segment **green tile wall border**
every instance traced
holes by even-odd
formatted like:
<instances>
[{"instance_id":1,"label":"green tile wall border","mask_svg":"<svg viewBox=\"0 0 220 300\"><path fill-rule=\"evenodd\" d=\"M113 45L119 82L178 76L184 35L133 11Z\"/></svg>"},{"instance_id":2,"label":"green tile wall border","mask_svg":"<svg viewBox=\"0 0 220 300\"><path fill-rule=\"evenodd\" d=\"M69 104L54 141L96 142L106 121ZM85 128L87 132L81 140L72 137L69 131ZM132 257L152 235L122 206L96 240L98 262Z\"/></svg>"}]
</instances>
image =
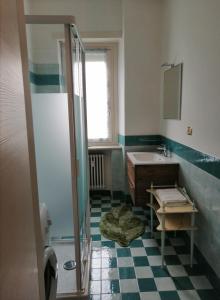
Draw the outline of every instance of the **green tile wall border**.
<instances>
[{"instance_id":1,"label":"green tile wall border","mask_svg":"<svg viewBox=\"0 0 220 300\"><path fill-rule=\"evenodd\" d=\"M146 145L156 145L161 144L161 136L159 135L140 135L130 136L118 135L118 140L119 144L123 145L124 146L129 146Z\"/></svg>"},{"instance_id":2,"label":"green tile wall border","mask_svg":"<svg viewBox=\"0 0 220 300\"><path fill-rule=\"evenodd\" d=\"M161 136L161 142L167 145L171 152L173 152L184 159L203 170L217 178L220 179L220 159L201 152L184 145L168 138L163 136Z\"/></svg>"},{"instance_id":3,"label":"green tile wall border","mask_svg":"<svg viewBox=\"0 0 220 300\"><path fill-rule=\"evenodd\" d=\"M183 144L179 143L164 136L158 135L144 135L130 136L118 135L118 141L120 145L127 146L152 145L166 144L172 153L173 152L182 158L217 178L220 179L220 158L214 157L189 147Z\"/></svg>"},{"instance_id":4,"label":"green tile wall border","mask_svg":"<svg viewBox=\"0 0 220 300\"><path fill-rule=\"evenodd\" d=\"M30 82L36 85L42 85L40 86L49 85L60 85L60 79L59 75L55 74L37 74L33 72L29 72L30 80Z\"/></svg>"},{"instance_id":5,"label":"green tile wall border","mask_svg":"<svg viewBox=\"0 0 220 300\"><path fill-rule=\"evenodd\" d=\"M119 144L124 146L125 144L125 136L123 135L118 135L118 142Z\"/></svg>"}]
</instances>

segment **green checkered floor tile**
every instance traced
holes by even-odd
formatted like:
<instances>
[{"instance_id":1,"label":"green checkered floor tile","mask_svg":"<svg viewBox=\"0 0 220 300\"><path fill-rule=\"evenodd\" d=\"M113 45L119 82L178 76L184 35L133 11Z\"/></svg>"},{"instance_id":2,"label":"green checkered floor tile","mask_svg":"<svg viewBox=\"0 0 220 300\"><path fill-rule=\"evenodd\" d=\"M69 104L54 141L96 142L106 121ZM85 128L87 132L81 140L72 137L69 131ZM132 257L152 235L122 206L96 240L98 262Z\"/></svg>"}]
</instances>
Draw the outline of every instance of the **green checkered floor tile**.
<instances>
[{"instance_id":1,"label":"green checkered floor tile","mask_svg":"<svg viewBox=\"0 0 220 300\"><path fill-rule=\"evenodd\" d=\"M93 300L189 300L220 300L220 295L213 287L203 266L198 264L195 258L193 268L189 266L190 259L189 254L189 250L184 241L180 236L176 237L172 234L168 234L166 238L165 257L166 266L161 269L161 263L160 234L156 232L152 238L149 230L148 224L149 216L149 211L138 207L132 207L133 213L145 221L146 225L146 229L143 235L137 239L131 242L129 247L121 247L115 242L107 239L100 235L99 225L101 217L113 207L125 204L132 206L131 202L122 200L112 199L105 197L103 199L96 197L91 201L91 222L92 254L90 280L90 299Z\"/></svg>"}]
</instances>

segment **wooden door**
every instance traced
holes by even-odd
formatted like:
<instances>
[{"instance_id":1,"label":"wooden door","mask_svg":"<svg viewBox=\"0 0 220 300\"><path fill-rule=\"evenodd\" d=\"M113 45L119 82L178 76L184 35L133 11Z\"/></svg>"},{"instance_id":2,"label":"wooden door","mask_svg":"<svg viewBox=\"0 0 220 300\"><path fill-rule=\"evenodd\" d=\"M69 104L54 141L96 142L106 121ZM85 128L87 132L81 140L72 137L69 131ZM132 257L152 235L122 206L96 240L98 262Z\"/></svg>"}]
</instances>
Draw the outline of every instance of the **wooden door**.
<instances>
[{"instance_id":1,"label":"wooden door","mask_svg":"<svg viewBox=\"0 0 220 300\"><path fill-rule=\"evenodd\" d=\"M28 87L25 92L24 86L27 85L27 73L23 78L22 65L22 58L25 54L25 36L24 32L25 26L22 0L0 0L0 299L5 300L33 300L44 299L43 293L42 272L42 256L39 255L43 253L42 246L39 241L39 212L36 213L37 202L36 181L34 166L34 156L29 149L33 148L31 123L27 122L27 118L31 121L30 108L26 97L26 103L25 100L24 91L28 96Z\"/></svg>"}]
</instances>

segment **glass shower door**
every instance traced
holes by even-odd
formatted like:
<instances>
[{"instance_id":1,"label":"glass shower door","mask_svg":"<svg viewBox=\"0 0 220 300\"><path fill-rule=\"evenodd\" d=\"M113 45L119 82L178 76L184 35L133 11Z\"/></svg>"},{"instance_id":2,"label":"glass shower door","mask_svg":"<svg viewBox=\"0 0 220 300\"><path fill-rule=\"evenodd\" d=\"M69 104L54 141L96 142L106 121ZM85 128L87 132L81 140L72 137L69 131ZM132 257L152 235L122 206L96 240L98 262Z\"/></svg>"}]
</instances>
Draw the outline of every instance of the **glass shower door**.
<instances>
[{"instance_id":1,"label":"glass shower door","mask_svg":"<svg viewBox=\"0 0 220 300\"><path fill-rule=\"evenodd\" d=\"M75 126L76 151L77 167L78 172L77 181L77 192L78 202L79 220L80 242L81 269L82 271L82 279L83 281L84 268L86 264L86 260L88 259L89 231L88 233L89 211L89 201L88 158L87 126L86 115L85 78L84 68L85 64L85 56L83 46L76 32L74 27L72 27L73 60L73 69L74 91L74 104Z\"/></svg>"},{"instance_id":2,"label":"glass shower door","mask_svg":"<svg viewBox=\"0 0 220 300\"><path fill-rule=\"evenodd\" d=\"M84 51L74 23L74 18L70 16L26 16L30 73L31 99L33 114L33 122L38 186L39 200L47 205L52 223L49 242L55 250L58 260L58 285L57 294L61 297L72 294L79 295L88 286L88 263L90 239L89 230L88 148L87 143L86 103L85 98L85 72Z\"/></svg>"},{"instance_id":3,"label":"glass shower door","mask_svg":"<svg viewBox=\"0 0 220 300\"><path fill-rule=\"evenodd\" d=\"M57 294L76 293L78 289L76 282L77 270L66 271L64 264L70 260L75 260L75 234L74 229L77 218L73 218L73 202L70 141L70 134L68 104L68 96L66 84L66 69L65 58L61 66L61 55L60 42L65 40L64 24L29 24L27 27L28 55L31 95L35 149L37 173L38 193L39 197L40 207L47 208L48 212L40 213L42 216L42 227L43 229L47 221L46 217L48 213L50 228L42 232L43 241L44 241L43 247L50 245L54 250L56 254L58 262L58 277ZM64 59L66 56L66 52L64 47L61 52ZM57 40L57 34L61 40ZM44 234L48 238L44 240ZM61 68L62 66L63 72L61 73Z\"/></svg>"}]
</instances>

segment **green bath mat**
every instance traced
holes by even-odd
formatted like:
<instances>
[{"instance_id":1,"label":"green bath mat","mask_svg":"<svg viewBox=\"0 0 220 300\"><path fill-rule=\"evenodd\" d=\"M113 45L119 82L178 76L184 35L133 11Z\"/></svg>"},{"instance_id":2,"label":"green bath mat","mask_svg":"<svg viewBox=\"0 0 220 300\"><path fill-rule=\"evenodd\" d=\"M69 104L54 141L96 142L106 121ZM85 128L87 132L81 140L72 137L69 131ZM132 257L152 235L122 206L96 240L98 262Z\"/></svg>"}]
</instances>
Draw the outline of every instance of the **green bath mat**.
<instances>
[{"instance_id":1,"label":"green bath mat","mask_svg":"<svg viewBox=\"0 0 220 300\"><path fill-rule=\"evenodd\" d=\"M109 239L118 242L119 246L127 247L132 240L140 236L144 232L145 228L144 224L140 218L136 217L132 212L130 208L126 206L122 206L118 207L114 207L111 211L106 213L101 219L100 226L100 231L103 236Z\"/></svg>"}]
</instances>

